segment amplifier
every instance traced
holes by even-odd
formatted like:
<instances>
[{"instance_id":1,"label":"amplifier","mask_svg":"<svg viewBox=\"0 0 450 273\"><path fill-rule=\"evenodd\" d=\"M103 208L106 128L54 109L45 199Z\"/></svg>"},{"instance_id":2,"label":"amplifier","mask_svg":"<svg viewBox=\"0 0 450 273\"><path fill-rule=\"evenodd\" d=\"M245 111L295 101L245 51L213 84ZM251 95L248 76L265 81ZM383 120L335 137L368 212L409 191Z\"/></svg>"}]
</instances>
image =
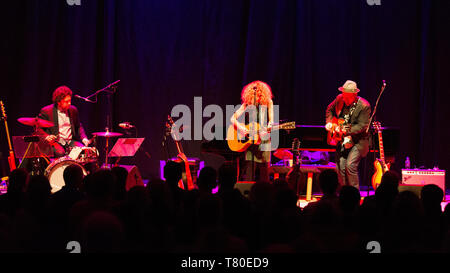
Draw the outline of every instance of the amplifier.
<instances>
[{"instance_id":1,"label":"amplifier","mask_svg":"<svg viewBox=\"0 0 450 273\"><path fill-rule=\"evenodd\" d=\"M431 169L402 169L402 184L407 185L421 185L434 184L440 187L443 191L445 197L445 170Z\"/></svg>"}]
</instances>

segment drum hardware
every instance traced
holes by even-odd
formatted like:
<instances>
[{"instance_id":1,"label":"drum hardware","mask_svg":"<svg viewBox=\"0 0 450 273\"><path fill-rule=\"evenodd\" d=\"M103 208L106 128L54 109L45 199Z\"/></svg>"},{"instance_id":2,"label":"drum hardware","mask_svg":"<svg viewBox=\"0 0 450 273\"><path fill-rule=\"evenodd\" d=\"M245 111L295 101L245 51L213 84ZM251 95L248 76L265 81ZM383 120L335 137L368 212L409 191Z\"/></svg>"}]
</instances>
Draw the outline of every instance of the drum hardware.
<instances>
[{"instance_id":1,"label":"drum hardware","mask_svg":"<svg viewBox=\"0 0 450 273\"><path fill-rule=\"evenodd\" d=\"M88 175L88 173L84 167L81 164L67 156L58 159L51 163L45 170L44 174L49 180L51 187L51 192L53 193L60 190L65 184L63 175L65 168L69 166L70 165L75 165L79 166L82 170L84 176Z\"/></svg>"},{"instance_id":2,"label":"drum hardware","mask_svg":"<svg viewBox=\"0 0 450 273\"><path fill-rule=\"evenodd\" d=\"M29 136L25 136L24 139L25 142L29 143L21 162L20 168L25 159L30 159L31 165L31 175L43 175L42 165L48 165L50 162L49 155L43 152L39 144L40 140L39 136L33 135ZM51 150L50 148L45 150Z\"/></svg>"},{"instance_id":3,"label":"drum hardware","mask_svg":"<svg viewBox=\"0 0 450 273\"><path fill-rule=\"evenodd\" d=\"M38 128L46 128L53 127L55 123L36 117L32 118L28 117L21 117L23 118L18 118L18 122L25 125L30 126L34 128L33 134L28 136L24 136L23 141L29 143L26 150L21 162L20 167L24 161L24 159L29 158L31 162L31 175L39 175L43 174L42 164L49 164L50 162L49 157L53 156L53 153L50 144L45 142L41 141L41 136L37 135Z\"/></svg>"},{"instance_id":4,"label":"drum hardware","mask_svg":"<svg viewBox=\"0 0 450 273\"><path fill-rule=\"evenodd\" d=\"M112 126L112 110L111 95L115 94L119 84L120 80L118 80L114 82L101 89L96 91L92 94L88 96L85 98L76 94L75 97L82 99L85 101L92 103L97 103L97 98L98 94L102 92L106 92L108 101L109 109L106 119L106 132L98 132L92 134L96 136L106 137L106 148L105 165L107 166L108 162L108 158L109 140L110 137L115 137L123 135L119 133L109 132L109 128L113 127ZM91 99L92 97L96 98L92 101Z\"/></svg>"},{"instance_id":5,"label":"drum hardware","mask_svg":"<svg viewBox=\"0 0 450 273\"><path fill-rule=\"evenodd\" d=\"M118 137L123 135L122 133L110 132L108 127L105 128L106 131L104 132L97 132L93 133L94 136L101 137L105 137L106 139L106 143L105 152L106 150L105 157L105 166L108 166L108 162L109 144L109 138L114 137Z\"/></svg>"},{"instance_id":6,"label":"drum hardware","mask_svg":"<svg viewBox=\"0 0 450 273\"><path fill-rule=\"evenodd\" d=\"M18 118L18 122L22 123L22 124L34 127L35 129L40 128L49 128L54 126L54 124L53 122L38 118L38 117L31 118L29 117L21 117L23 118Z\"/></svg>"},{"instance_id":7,"label":"drum hardware","mask_svg":"<svg viewBox=\"0 0 450 273\"><path fill-rule=\"evenodd\" d=\"M96 147L82 147L74 146L70 151L68 155L69 158L81 164L91 163L96 162L98 161L99 153Z\"/></svg>"}]
</instances>

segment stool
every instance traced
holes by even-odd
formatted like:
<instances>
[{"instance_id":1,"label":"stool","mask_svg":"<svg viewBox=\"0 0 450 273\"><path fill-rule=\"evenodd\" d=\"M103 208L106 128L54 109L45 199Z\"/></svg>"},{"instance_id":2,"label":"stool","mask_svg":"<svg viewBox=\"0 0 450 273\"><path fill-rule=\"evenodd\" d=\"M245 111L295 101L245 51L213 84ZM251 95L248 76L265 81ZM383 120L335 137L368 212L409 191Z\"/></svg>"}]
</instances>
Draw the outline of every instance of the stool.
<instances>
[{"instance_id":1,"label":"stool","mask_svg":"<svg viewBox=\"0 0 450 273\"><path fill-rule=\"evenodd\" d=\"M301 165L300 171L307 172L307 186L306 201L311 201L313 177L314 173L319 173L323 170L328 169L334 169L336 168L336 164L331 162L327 165L309 165L305 164Z\"/></svg>"}]
</instances>

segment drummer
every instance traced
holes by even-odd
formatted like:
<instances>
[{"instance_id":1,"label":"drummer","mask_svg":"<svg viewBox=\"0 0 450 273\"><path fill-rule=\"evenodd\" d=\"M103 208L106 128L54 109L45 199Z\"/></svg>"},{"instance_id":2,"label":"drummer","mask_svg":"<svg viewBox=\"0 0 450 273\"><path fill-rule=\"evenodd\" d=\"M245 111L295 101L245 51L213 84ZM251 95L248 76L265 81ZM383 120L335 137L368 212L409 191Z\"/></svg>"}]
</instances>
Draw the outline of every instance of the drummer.
<instances>
[{"instance_id":1,"label":"drummer","mask_svg":"<svg viewBox=\"0 0 450 273\"><path fill-rule=\"evenodd\" d=\"M39 118L53 122L54 126L47 128L39 128L39 133L45 136L45 140L52 145L55 157L60 157L71 151L70 148L76 146L80 147L87 146L90 144L83 127L79 119L79 113L76 107L71 104L72 92L70 88L66 86L59 86L53 93L52 98L53 104L43 107L40 111Z\"/></svg>"}]
</instances>

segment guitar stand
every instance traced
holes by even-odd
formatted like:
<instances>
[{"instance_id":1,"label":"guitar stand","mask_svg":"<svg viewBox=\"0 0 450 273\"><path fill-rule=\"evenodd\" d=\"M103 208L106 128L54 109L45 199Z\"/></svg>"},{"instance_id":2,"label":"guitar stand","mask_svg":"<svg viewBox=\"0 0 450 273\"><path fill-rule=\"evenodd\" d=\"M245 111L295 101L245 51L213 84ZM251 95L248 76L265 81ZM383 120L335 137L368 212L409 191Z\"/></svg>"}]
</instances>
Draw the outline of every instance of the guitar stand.
<instances>
[{"instance_id":1,"label":"guitar stand","mask_svg":"<svg viewBox=\"0 0 450 273\"><path fill-rule=\"evenodd\" d=\"M369 155L370 153L372 155L372 159L371 162L374 162L376 158L375 153L375 152L374 131L372 127L372 123L370 123L369 126L369 131L368 129L370 139L369 146ZM371 183L370 174L368 177L369 172L368 171L368 158L370 157L367 157L365 161L364 172L367 179L367 187L366 192L368 197L370 193ZM377 189L374 189L374 196L375 194L375 190ZM373 119L373 121L376 121L376 119ZM370 152L371 151L372 149L372 152Z\"/></svg>"}]
</instances>

